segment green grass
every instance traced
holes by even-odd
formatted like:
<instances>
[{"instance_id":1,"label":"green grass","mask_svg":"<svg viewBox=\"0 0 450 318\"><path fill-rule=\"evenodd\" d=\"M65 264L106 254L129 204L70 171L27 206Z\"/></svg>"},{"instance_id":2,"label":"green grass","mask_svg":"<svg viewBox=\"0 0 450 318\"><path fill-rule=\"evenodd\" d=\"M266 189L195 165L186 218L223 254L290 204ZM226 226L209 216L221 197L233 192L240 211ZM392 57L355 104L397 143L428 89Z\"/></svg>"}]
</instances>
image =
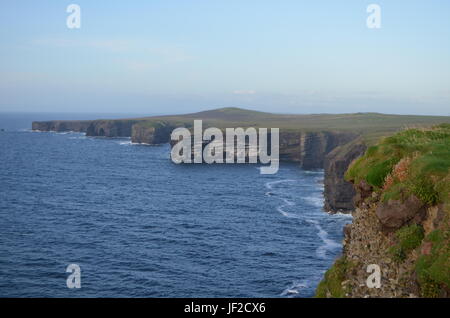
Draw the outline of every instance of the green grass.
<instances>
[{"instance_id":1,"label":"green grass","mask_svg":"<svg viewBox=\"0 0 450 318\"><path fill-rule=\"evenodd\" d=\"M450 159L450 124L442 124L429 129L411 129L400 132L383 140L376 146L371 147L367 150L366 154L351 165L345 176L347 180L357 183L364 179L377 191L381 191L385 202L390 199L403 199L412 194L416 195L423 203L431 205L449 201L450 190L449 181ZM400 180L397 176L397 171L393 168L403 159L408 159L409 163L405 172L407 176L405 180ZM387 189L385 183L388 176L392 178L391 183Z\"/></svg>"},{"instance_id":2,"label":"green grass","mask_svg":"<svg viewBox=\"0 0 450 318\"><path fill-rule=\"evenodd\" d=\"M432 250L430 255L420 255L415 263L415 267L421 297L439 297L444 290L449 290L450 284L450 124L442 124L428 129L411 129L400 132L384 139L375 146L370 147L363 156L354 162L347 171L345 178L350 181L357 183L364 180L373 186L374 190L381 194L381 200L385 202L392 199L397 200L404 200L413 194L428 206L434 206L439 204L441 209L444 209L445 219L438 225L438 229L430 233L425 237L423 226L415 224L402 227L395 234L397 244L391 247L388 251L396 262L403 262L412 251L419 248L424 242L432 242Z\"/></svg>"},{"instance_id":3,"label":"green grass","mask_svg":"<svg viewBox=\"0 0 450 318\"><path fill-rule=\"evenodd\" d=\"M424 240L433 244L431 254L429 255L421 255L417 261L416 268L417 277L421 288L421 296L426 297L438 297L440 289L450 287L450 231L448 221L445 226L441 229L436 230L430 233Z\"/></svg>"},{"instance_id":4,"label":"green grass","mask_svg":"<svg viewBox=\"0 0 450 318\"><path fill-rule=\"evenodd\" d=\"M335 114L310 114L306 115L292 114L275 114L231 107L211 110L196 113L180 115L164 116L140 118L147 121L161 120L171 122L182 123L193 122L194 119L203 119L204 124L220 128L229 127L255 127L278 128L285 130L316 131L350 131L364 135L367 141L374 140L382 136L386 136L396 132L405 127L415 126L420 127L427 127L444 122L450 123L450 117L438 116L389 115L385 114L373 113Z\"/></svg>"},{"instance_id":5,"label":"green grass","mask_svg":"<svg viewBox=\"0 0 450 318\"><path fill-rule=\"evenodd\" d=\"M344 258L346 257L338 258L331 268L326 272L323 280L319 284L317 288L315 297L320 298L326 298L329 293L333 298L344 298L347 292L345 288L342 286L342 282L345 280L346 274L352 267L351 263Z\"/></svg>"},{"instance_id":6,"label":"green grass","mask_svg":"<svg viewBox=\"0 0 450 318\"><path fill-rule=\"evenodd\" d=\"M396 237L398 241L398 244L390 248L390 252L393 256L394 260L398 262L404 261L409 252L420 246L424 237L424 231L421 225L414 224L412 225L404 227L396 231Z\"/></svg>"}]
</instances>

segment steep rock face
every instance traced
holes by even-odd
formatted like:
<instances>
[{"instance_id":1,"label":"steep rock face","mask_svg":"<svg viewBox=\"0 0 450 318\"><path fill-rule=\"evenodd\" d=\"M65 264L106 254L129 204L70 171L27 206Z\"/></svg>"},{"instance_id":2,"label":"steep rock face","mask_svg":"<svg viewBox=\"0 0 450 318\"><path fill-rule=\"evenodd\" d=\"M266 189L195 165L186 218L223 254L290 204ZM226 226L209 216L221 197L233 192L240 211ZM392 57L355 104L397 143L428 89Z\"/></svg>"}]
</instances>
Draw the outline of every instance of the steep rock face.
<instances>
[{"instance_id":1,"label":"steep rock face","mask_svg":"<svg viewBox=\"0 0 450 318\"><path fill-rule=\"evenodd\" d=\"M442 124L428 128L402 130L389 137L381 139L377 144L369 148L363 156L353 162L345 174L345 178L354 183L357 194L355 198L356 209L353 213L353 222L344 229L345 236L343 254L326 273L324 279L317 288L318 297L450 297L450 163L448 159L448 151L450 147L450 125Z\"/></svg>"},{"instance_id":2,"label":"steep rock face","mask_svg":"<svg viewBox=\"0 0 450 318\"><path fill-rule=\"evenodd\" d=\"M90 123L86 130L86 136L105 137L130 137L132 132L132 126L138 122L138 120L95 120Z\"/></svg>"},{"instance_id":3,"label":"steep rock face","mask_svg":"<svg viewBox=\"0 0 450 318\"><path fill-rule=\"evenodd\" d=\"M425 211L424 209L424 205L416 196L412 195L403 201L399 200L392 200L392 199L387 202L380 202L380 203L375 211L378 218L381 224L387 229L395 229L399 228L405 224L412 219L415 218L418 223L420 221Z\"/></svg>"},{"instance_id":4,"label":"steep rock face","mask_svg":"<svg viewBox=\"0 0 450 318\"><path fill-rule=\"evenodd\" d=\"M85 132L91 123L91 121L34 121L32 124L32 130L39 131L48 131L65 132L69 131L80 132Z\"/></svg>"},{"instance_id":5,"label":"steep rock face","mask_svg":"<svg viewBox=\"0 0 450 318\"><path fill-rule=\"evenodd\" d=\"M352 184L344 180L344 175L351 162L362 155L363 155L367 147L361 139L359 139L342 146L337 147L327 155L325 157L324 168L325 178L324 182L325 210L331 212L348 212L354 209L353 198L356 194Z\"/></svg>"},{"instance_id":6,"label":"steep rock face","mask_svg":"<svg viewBox=\"0 0 450 318\"><path fill-rule=\"evenodd\" d=\"M302 137L303 133L299 132L292 131L280 131L279 141L280 149L280 160L286 161L297 162L302 162Z\"/></svg>"},{"instance_id":7,"label":"steep rock face","mask_svg":"<svg viewBox=\"0 0 450 318\"><path fill-rule=\"evenodd\" d=\"M299 162L303 169L320 169L324 168L325 156L337 147L346 144L358 137L357 135L352 133L332 132L325 131L321 132L286 132L280 131L280 160Z\"/></svg>"},{"instance_id":8,"label":"steep rock face","mask_svg":"<svg viewBox=\"0 0 450 318\"><path fill-rule=\"evenodd\" d=\"M175 127L166 122L162 122L158 124L151 126L146 125L145 123L133 125L132 130L131 138L134 143L150 144L150 145L167 143L170 141L170 137L171 133Z\"/></svg>"},{"instance_id":9,"label":"steep rock face","mask_svg":"<svg viewBox=\"0 0 450 318\"><path fill-rule=\"evenodd\" d=\"M397 231L385 231L385 226L377 214L377 210L382 203L379 193L373 192L370 196L361 201L352 213L353 217L352 223L344 227L343 254L326 274L324 279L319 285L317 292L317 297L346 297L355 298L378 297L387 298L398 297L405 298L428 297L450 297L450 290L442 285L437 285L432 281L424 282L420 275L421 261L429 262L440 258L442 264L432 269L440 271L442 277L447 270L446 265L450 261L441 250L446 248L445 235L448 235L450 209L442 204L434 206L424 207L423 212L414 214L420 218L413 217ZM368 266L379 265L380 273L380 284L379 288L370 287L367 283L369 276L373 271L368 272ZM444 238L444 242L439 242L439 233L446 233L440 239ZM442 253L437 256L432 253Z\"/></svg>"}]
</instances>

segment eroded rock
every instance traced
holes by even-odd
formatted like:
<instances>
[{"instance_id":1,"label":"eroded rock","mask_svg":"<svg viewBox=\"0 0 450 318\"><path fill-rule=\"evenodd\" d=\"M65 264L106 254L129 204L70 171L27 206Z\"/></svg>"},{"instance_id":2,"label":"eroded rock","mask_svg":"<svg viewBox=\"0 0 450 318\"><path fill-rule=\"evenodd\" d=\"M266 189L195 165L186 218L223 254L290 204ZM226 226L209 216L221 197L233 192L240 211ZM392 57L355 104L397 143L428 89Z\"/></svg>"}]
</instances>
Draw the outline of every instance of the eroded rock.
<instances>
[{"instance_id":1,"label":"eroded rock","mask_svg":"<svg viewBox=\"0 0 450 318\"><path fill-rule=\"evenodd\" d=\"M390 229L395 229L399 228L415 217L423 213L424 204L415 196L411 194L405 201L397 200L390 200L386 202L380 202L376 210L376 214L382 225Z\"/></svg>"}]
</instances>

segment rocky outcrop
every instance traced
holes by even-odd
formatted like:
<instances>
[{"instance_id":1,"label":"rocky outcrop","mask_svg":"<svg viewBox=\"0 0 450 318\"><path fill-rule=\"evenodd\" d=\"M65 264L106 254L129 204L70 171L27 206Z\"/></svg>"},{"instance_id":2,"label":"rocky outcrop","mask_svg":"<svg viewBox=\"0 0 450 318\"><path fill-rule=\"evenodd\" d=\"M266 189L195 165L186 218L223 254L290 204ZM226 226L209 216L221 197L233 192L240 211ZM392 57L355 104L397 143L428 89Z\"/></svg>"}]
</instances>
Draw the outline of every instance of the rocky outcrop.
<instances>
[{"instance_id":1,"label":"rocky outcrop","mask_svg":"<svg viewBox=\"0 0 450 318\"><path fill-rule=\"evenodd\" d=\"M32 123L32 129L36 131L48 131L65 132L69 131L80 132L85 132L87 136L96 137L130 137L132 134L132 128L134 124L140 122L140 120L97 120L75 121L61 121L57 120L55 121L36 121Z\"/></svg>"},{"instance_id":2,"label":"rocky outcrop","mask_svg":"<svg viewBox=\"0 0 450 318\"><path fill-rule=\"evenodd\" d=\"M361 298L368 297L419 297L420 295L418 286L414 278L414 263L417 258L417 254L411 255L400 264L397 264L394 255L390 251L391 247L396 244L396 239L394 233L387 234L382 231L382 227L375 213L376 205L373 204L369 206L356 208L353 214L353 222L348 226L343 243L343 258L345 258L347 263L347 269L341 283L345 291L345 297ZM367 273L367 267L372 264L378 265L381 272L380 288L370 288L367 284L367 279L370 273Z\"/></svg>"},{"instance_id":3,"label":"rocky outcrop","mask_svg":"<svg viewBox=\"0 0 450 318\"><path fill-rule=\"evenodd\" d=\"M331 212L348 212L354 209L353 199L356 194L352 184L344 179L344 175L352 161L363 155L367 147L362 140L359 138L342 146L337 147L327 155L325 156L324 165L324 171L325 175L324 182L325 210Z\"/></svg>"},{"instance_id":4,"label":"rocky outcrop","mask_svg":"<svg viewBox=\"0 0 450 318\"><path fill-rule=\"evenodd\" d=\"M302 149L301 153L302 155L301 164L303 169L320 169L324 168L325 156L337 147L344 145L355 139L357 135L353 133L332 132L324 131L323 132L307 133L303 134L302 139Z\"/></svg>"},{"instance_id":5,"label":"rocky outcrop","mask_svg":"<svg viewBox=\"0 0 450 318\"><path fill-rule=\"evenodd\" d=\"M32 124L32 130L37 131L45 131L66 132L70 131L77 132L86 132L88 128L92 121L39 121L41 122L34 121Z\"/></svg>"},{"instance_id":6,"label":"rocky outcrop","mask_svg":"<svg viewBox=\"0 0 450 318\"><path fill-rule=\"evenodd\" d=\"M132 133L132 129L133 125L139 122L139 120L95 120L90 123L86 130L86 136L105 137L130 137Z\"/></svg>"},{"instance_id":7,"label":"rocky outcrop","mask_svg":"<svg viewBox=\"0 0 450 318\"><path fill-rule=\"evenodd\" d=\"M280 160L296 162L299 162L303 169L320 169L324 168L325 156L337 147L344 145L357 138L357 135L352 133L334 132L325 131L321 132L288 132L280 131Z\"/></svg>"},{"instance_id":8,"label":"rocky outcrop","mask_svg":"<svg viewBox=\"0 0 450 318\"><path fill-rule=\"evenodd\" d=\"M416 222L419 223L424 215L424 205L415 195L411 195L405 200L390 200L386 202L380 202L375 211L377 217L381 224L387 229L397 229L401 227L411 220L415 219Z\"/></svg>"},{"instance_id":9,"label":"rocky outcrop","mask_svg":"<svg viewBox=\"0 0 450 318\"><path fill-rule=\"evenodd\" d=\"M144 123L133 125L131 134L132 142L137 143L153 145L157 144L161 144L170 142L171 132L177 127L166 122L161 122L156 124L150 125L148 123Z\"/></svg>"},{"instance_id":10,"label":"rocky outcrop","mask_svg":"<svg viewBox=\"0 0 450 318\"><path fill-rule=\"evenodd\" d=\"M427 207L417 203L415 199L410 199L415 208L408 212L404 209L405 213L409 213L408 217L395 224L397 231L385 231L385 226L378 212L382 202L378 193L372 192L370 196L365 198L352 213L354 221L344 227L343 253L326 275L324 280L320 283L317 292L317 297L344 297L357 298L378 297L387 298L398 297L405 298L428 297L450 297L450 290L446 287L420 278L421 262L441 258L443 268L433 268L443 272L447 271L445 255L433 255L434 239L426 239L434 236L438 233L448 233L448 222L449 210L442 205ZM373 272L368 272L368 266L374 264L380 267L380 284L378 289L367 285L368 276ZM439 244L445 247L445 242ZM330 275L336 272L340 275ZM403 206L396 203L396 207ZM404 226L398 226L401 222ZM418 210L419 205L423 208ZM406 219L410 220L405 224Z\"/></svg>"},{"instance_id":11,"label":"rocky outcrop","mask_svg":"<svg viewBox=\"0 0 450 318\"><path fill-rule=\"evenodd\" d=\"M394 135L380 140L379 143L369 148L361 158L351 164L345 175L346 179L354 183L356 192L355 200L356 208L353 213L353 222L344 228L343 254L326 273L316 292L319 297L450 297L450 165L448 159L448 146L450 139L450 125L444 124L425 129L412 129L401 131Z\"/></svg>"}]
</instances>

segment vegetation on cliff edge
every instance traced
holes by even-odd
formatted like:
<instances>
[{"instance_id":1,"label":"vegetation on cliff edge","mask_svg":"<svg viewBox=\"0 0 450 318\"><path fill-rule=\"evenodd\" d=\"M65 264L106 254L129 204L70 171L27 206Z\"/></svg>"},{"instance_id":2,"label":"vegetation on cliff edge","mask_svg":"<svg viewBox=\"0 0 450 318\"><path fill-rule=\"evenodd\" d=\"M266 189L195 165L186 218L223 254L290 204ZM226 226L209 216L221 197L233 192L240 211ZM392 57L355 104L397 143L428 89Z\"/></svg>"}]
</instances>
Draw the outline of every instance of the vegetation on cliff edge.
<instances>
[{"instance_id":1,"label":"vegetation on cliff edge","mask_svg":"<svg viewBox=\"0 0 450 318\"><path fill-rule=\"evenodd\" d=\"M345 175L346 180L359 184L362 180L372 186L373 190L379 193L382 201L397 200L403 201L413 194L422 201L427 207L433 206L444 212L444 218L435 227L433 231L426 232L422 224L407 224L396 231L393 240L394 245L387 251L393 257L397 264L403 262L414 249L417 256L414 266L421 297L441 297L450 294L450 124L443 124L427 129L412 129L406 130L384 139L377 145L370 147L364 155L351 164ZM316 297L342 297L346 294L341 282L349 278L348 265L344 255L329 269L316 291Z\"/></svg>"},{"instance_id":2,"label":"vegetation on cliff edge","mask_svg":"<svg viewBox=\"0 0 450 318\"><path fill-rule=\"evenodd\" d=\"M347 272L351 271L352 265L344 256L337 260L331 268L325 273L325 277L319 284L316 290L316 298L325 298L329 297L336 298L344 298L347 292L345 286L343 286L343 282L345 281Z\"/></svg>"},{"instance_id":3,"label":"vegetation on cliff edge","mask_svg":"<svg viewBox=\"0 0 450 318\"><path fill-rule=\"evenodd\" d=\"M432 205L439 203L450 203L450 179L449 175L450 163L450 124L442 124L429 129L409 129L386 138L377 145L369 148L364 156L355 161L348 170L345 177L356 184L363 180L370 184L377 191L382 192L383 202L390 199L403 200L413 194L425 204Z\"/></svg>"}]
</instances>

